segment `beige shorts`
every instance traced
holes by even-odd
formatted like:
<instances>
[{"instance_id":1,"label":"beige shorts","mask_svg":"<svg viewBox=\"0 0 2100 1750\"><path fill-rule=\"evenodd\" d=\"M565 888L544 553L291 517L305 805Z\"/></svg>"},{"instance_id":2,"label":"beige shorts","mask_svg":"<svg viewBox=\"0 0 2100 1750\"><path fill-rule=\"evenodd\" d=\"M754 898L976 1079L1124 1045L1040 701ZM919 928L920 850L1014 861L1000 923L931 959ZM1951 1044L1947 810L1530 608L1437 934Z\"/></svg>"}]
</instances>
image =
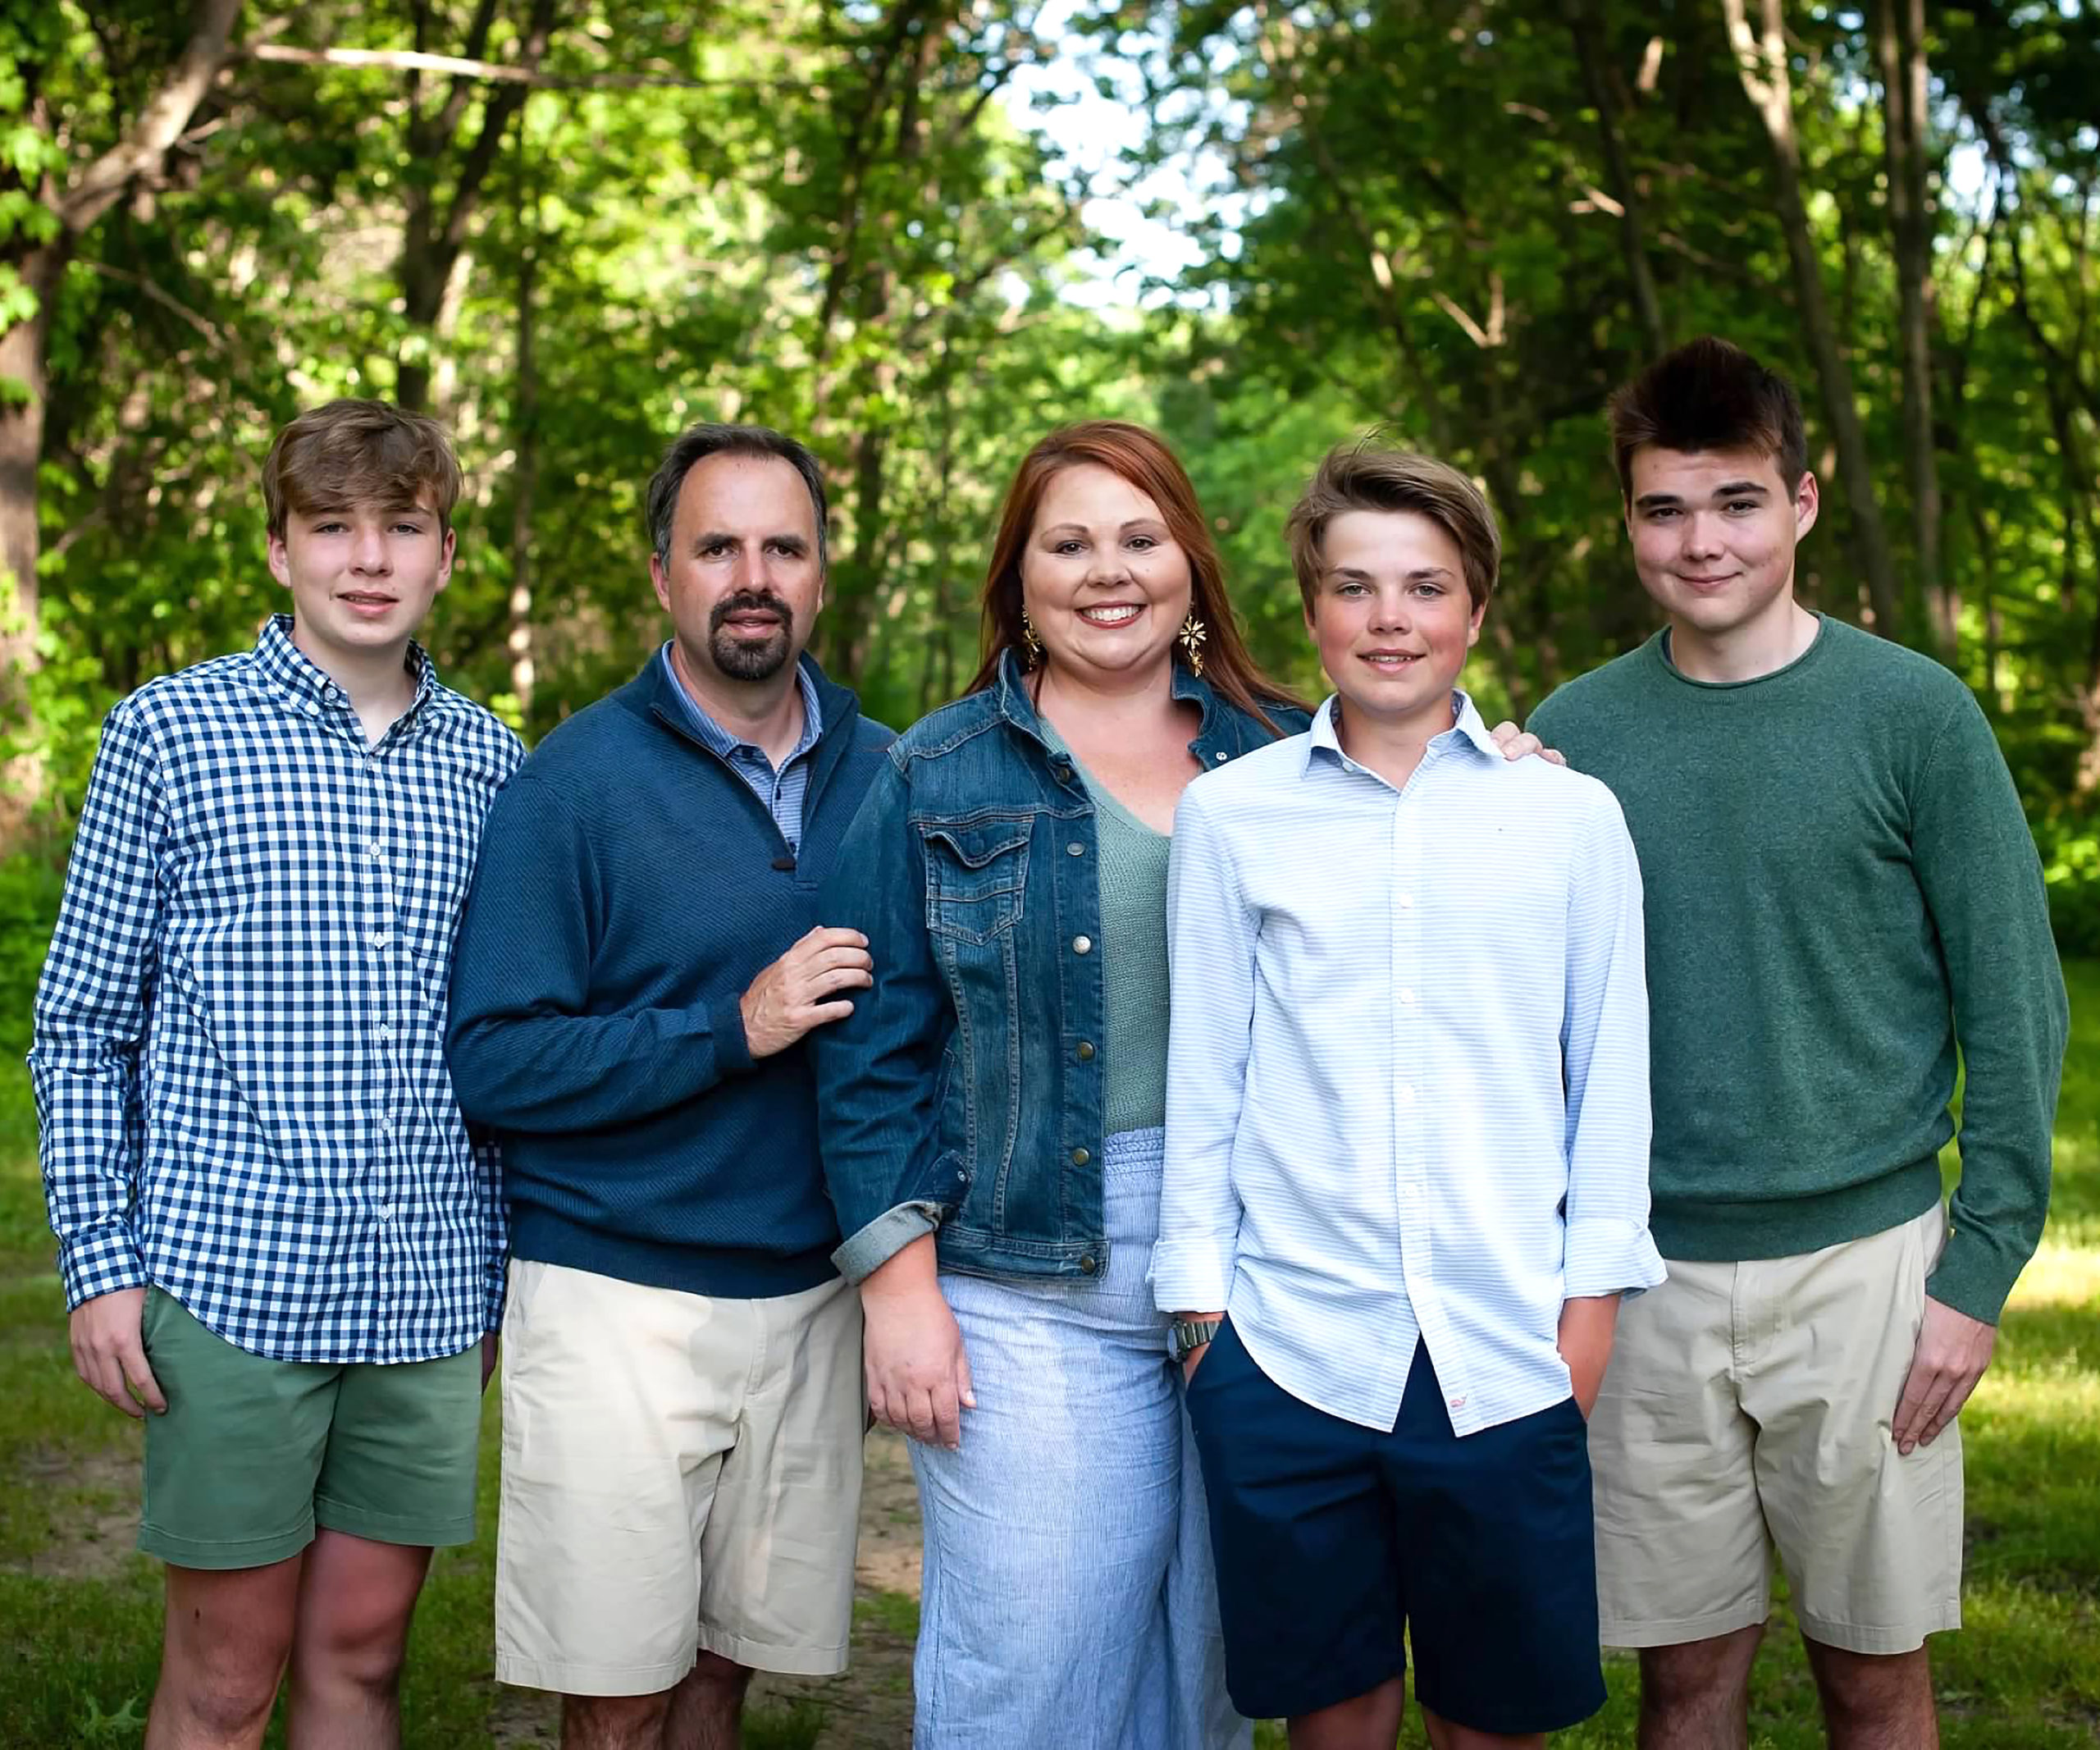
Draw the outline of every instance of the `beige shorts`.
<instances>
[{"instance_id":1,"label":"beige shorts","mask_svg":"<svg viewBox=\"0 0 2100 1750\"><path fill-rule=\"evenodd\" d=\"M503 1442L495 1604L496 1676L505 1683L584 1696L644 1695L670 1689L692 1670L699 1647L760 1671L835 1675L847 1665L865 1423L860 1299L843 1281L773 1300L719 1299L633 1284L568 1268L521 1260L512 1264L503 1336Z\"/></svg>"},{"instance_id":2,"label":"beige shorts","mask_svg":"<svg viewBox=\"0 0 2100 1750\"><path fill-rule=\"evenodd\" d=\"M1803 1633L1819 1643L1866 1655L1910 1652L1932 1633L1959 1628L1964 1476L1958 1425L1903 1458L1890 1432L1922 1320L1924 1280L1944 1241L1945 1218L1937 1204L1915 1220L1874 1236L1800 1255L1737 1263L1667 1261L1669 1281L1626 1304L1591 1428L1602 1639L1608 1645L1637 1647L1682 1644L1763 1623L1769 1615L1772 1547L1777 1546Z\"/></svg>"}]
</instances>

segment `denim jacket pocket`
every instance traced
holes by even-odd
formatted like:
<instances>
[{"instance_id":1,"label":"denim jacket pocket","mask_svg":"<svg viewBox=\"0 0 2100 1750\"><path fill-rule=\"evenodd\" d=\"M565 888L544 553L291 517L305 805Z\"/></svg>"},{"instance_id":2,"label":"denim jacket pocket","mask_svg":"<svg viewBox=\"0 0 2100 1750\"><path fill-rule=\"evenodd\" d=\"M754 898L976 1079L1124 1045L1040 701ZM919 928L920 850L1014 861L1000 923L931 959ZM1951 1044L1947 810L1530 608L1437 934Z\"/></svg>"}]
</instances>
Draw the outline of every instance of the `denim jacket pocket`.
<instances>
[{"instance_id":1,"label":"denim jacket pocket","mask_svg":"<svg viewBox=\"0 0 2100 1750\"><path fill-rule=\"evenodd\" d=\"M919 829L924 842L928 930L934 934L978 945L1012 928L1021 917L1033 818L1006 816L966 824L920 822Z\"/></svg>"}]
</instances>

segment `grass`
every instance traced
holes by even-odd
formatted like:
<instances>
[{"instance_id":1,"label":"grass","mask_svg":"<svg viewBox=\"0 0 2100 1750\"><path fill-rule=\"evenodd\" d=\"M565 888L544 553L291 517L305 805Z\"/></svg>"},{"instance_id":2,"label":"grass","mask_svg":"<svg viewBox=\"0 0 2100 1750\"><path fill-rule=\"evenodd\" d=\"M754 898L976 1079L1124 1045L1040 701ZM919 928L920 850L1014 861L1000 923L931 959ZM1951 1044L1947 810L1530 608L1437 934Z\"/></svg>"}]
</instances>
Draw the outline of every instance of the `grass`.
<instances>
[{"instance_id":1,"label":"grass","mask_svg":"<svg viewBox=\"0 0 2100 1750\"><path fill-rule=\"evenodd\" d=\"M1933 1643L1948 1750L2069 1750L2100 1739L2100 962L2070 966L2075 1030L2057 1132L2057 1191L2045 1240L2004 1315L1995 1362L1962 1419L1969 1464L1965 1630ZM132 1552L139 1433L74 1378L37 1177L25 1076L0 1081L0 1740L14 1750L139 1745L157 1663L161 1590L158 1567ZM495 1436L493 1414L484 1428L482 1535L472 1547L439 1554L417 1620L404 1701L411 1750L532 1741L533 1712L495 1686L490 1674ZM1811 1750L1823 1743L1797 1633L1783 1602L1754 1679L1752 1743L1760 1750ZM888 1648L888 1668L864 1672L874 1688L895 1690L917 1612L910 1598L890 1592L861 1599L856 1639ZM777 1697L756 1709L746 1738L749 1750L810 1750L826 1725L824 1702ZM1557 1747L1628 1747L1633 1743L1633 1665L1616 1655L1606 1665L1611 1700L1596 1719L1554 1739ZM1281 1729L1262 1726L1258 1744L1281 1747ZM1413 1719L1402 1744L1424 1743Z\"/></svg>"}]
</instances>

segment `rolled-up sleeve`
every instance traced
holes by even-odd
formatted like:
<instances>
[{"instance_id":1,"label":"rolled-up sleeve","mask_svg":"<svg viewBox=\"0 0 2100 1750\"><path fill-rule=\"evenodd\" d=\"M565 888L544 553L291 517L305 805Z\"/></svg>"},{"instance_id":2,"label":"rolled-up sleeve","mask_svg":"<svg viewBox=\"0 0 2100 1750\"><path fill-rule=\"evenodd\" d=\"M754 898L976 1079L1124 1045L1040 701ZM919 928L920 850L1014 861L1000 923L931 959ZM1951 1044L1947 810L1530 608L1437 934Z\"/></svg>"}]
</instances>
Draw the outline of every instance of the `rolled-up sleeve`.
<instances>
[{"instance_id":1,"label":"rolled-up sleeve","mask_svg":"<svg viewBox=\"0 0 2100 1750\"><path fill-rule=\"evenodd\" d=\"M1171 1002L1165 1154L1159 1232L1149 1270L1157 1306L1164 1312L1222 1310L1228 1302L1242 1212L1231 1175L1232 1151L1239 1126L1253 1016L1256 932L1235 880L1227 847L1206 807L1201 784L1185 790L1175 820L1167 898Z\"/></svg>"},{"instance_id":2,"label":"rolled-up sleeve","mask_svg":"<svg viewBox=\"0 0 2100 1750\"><path fill-rule=\"evenodd\" d=\"M934 1229L959 1200L966 1182L961 1164L940 1150L938 1096L942 1056L956 1030L952 1008L925 923L924 850L910 819L910 788L895 752L884 764L842 844L821 898L824 924L858 930L868 938L874 987L853 994L851 1012L809 1035L818 1093L819 1131L825 1181L845 1239L832 1256L846 1279L859 1282L917 1237Z\"/></svg>"},{"instance_id":3,"label":"rolled-up sleeve","mask_svg":"<svg viewBox=\"0 0 2100 1750\"><path fill-rule=\"evenodd\" d=\"M1664 1280L1664 1267L1649 1231L1650 1064L1641 884L1635 852L1616 801L1600 789L1570 884L1567 934L1565 1008L1561 1039L1566 1089L1568 1179L1564 1293L1569 1299L1640 1292Z\"/></svg>"}]
</instances>

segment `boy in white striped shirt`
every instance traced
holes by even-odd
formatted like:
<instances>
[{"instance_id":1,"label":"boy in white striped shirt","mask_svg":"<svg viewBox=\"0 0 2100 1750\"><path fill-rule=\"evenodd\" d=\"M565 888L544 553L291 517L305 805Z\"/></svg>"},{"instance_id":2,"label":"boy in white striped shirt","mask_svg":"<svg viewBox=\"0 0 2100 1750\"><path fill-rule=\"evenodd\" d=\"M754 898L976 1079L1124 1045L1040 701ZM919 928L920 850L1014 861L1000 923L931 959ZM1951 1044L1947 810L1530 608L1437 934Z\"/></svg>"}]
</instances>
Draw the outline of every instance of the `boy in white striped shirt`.
<instances>
[{"instance_id":1,"label":"boy in white striped shirt","mask_svg":"<svg viewBox=\"0 0 2100 1750\"><path fill-rule=\"evenodd\" d=\"M1259 750L1190 785L1176 813L1168 902L1172 989L1165 1182L1153 1276L1159 1306L1174 1313L1208 1501L1232 1699L1246 1715L1287 1716L1294 1750L1392 1745L1404 1710L1403 1633L1413 1639L1417 1697L1439 1748L1534 1743L1602 1704L1585 1419L1609 1357L1618 1298L1663 1280L1647 1227L1648 1054L1639 871L1618 805L1602 784L1541 760L1505 762L1456 679L1481 627L1500 561L1493 513L1463 475L1429 459L1361 444L1331 453L1292 514L1289 528L1309 629L1336 689L1307 733Z\"/></svg>"}]
</instances>

